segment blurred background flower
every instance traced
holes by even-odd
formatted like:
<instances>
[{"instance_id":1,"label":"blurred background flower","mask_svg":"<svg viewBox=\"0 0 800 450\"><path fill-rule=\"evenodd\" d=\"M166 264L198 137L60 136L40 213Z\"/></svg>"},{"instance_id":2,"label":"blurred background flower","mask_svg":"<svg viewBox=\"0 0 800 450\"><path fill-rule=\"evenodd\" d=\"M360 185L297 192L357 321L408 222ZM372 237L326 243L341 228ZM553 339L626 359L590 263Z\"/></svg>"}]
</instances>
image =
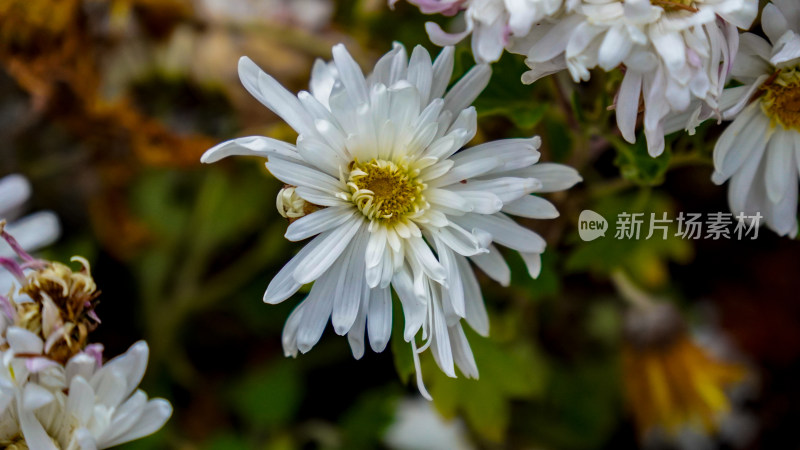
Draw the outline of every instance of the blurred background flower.
<instances>
[{"instance_id":1,"label":"blurred background flower","mask_svg":"<svg viewBox=\"0 0 800 450\"><path fill-rule=\"evenodd\" d=\"M523 57L505 53L494 66L491 83L475 102L479 127L472 145L496 139L542 137L541 160L576 166L585 182L568 193L545 194L562 215L554 220L524 222L548 241L539 279L529 280L523 261L508 252L511 286L504 288L479 275L493 335L487 339L465 332L481 371L479 381L445 377L426 354L422 366L434 403L403 406L415 392L411 352L402 340L402 321L396 321L388 351L353 361L345 339L321 339L315 351L295 360L284 357L279 338L284 320L307 289L285 304L267 307L261 302L264 286L301 246L284 240L286 221L276 209L274 195L283 187L256 158L240 158L200 167L200 154L217 142L241 136L260 135L293 142L297 135L247 94L238 81L235 62L245 54L293 93L306 88L314 59L330 59L330 47L342 41L362 68L368 68L396 41L438 52L424 30L429 19L449 30L449 17L425 15L409 2L397 2L392 12L384 0L202 0L5 0L0 5L0 176L22 174L31 186L12 176L13 189L0 188L0 215L21 217L22 198L28 211L54 211L61 224L61 237L38 253L51 260L66 260L74 254L86 255L104 299L96 308L104 323L93 334L109 355L122 354L141 338L150 344L150 363L141 387L151 396L167 398L176 410L164 429L124 449L213 449L376 448L409 445L396 443L397 433L432 433L423 441L483 448L625 449L642 447L641 426L627 392L640 378L641 364L625 370L627 302L621 301L610 275L621 269L647 295L670 300L686 330L675 351L688 372L718 370L738 381L739 360L717 359L697 332L711 325L740 350L757 389L740 398L736 388L721 388L734 419L720 422L714 432L698 427L707 448L786 448L796 441L796 424L800 416L800 304L797 300L800 243L762 229L758 241L680 239L671 225L669 239L580 241L576 230L577 216L588 208L611 220L623 211L672 215L728 211L725 188L711 184L713 142L724 128L708 121L692 136L668 137L663 155L651 159L642 138L633 146L622 140L609 109L622 76L618 70L596 74L580 86L558 76L525 87L518 78L526 69ZM474 63L468 38L455 49L455 77L464 74ZM656 445L689 448L700 440L662 440ZM33 234L43 245L59 234L51 227ZM697 299L705 299L716 319L697 313ZM730 430L753 430L747 439L730 439Z\"/></svg>"}]
</instances>

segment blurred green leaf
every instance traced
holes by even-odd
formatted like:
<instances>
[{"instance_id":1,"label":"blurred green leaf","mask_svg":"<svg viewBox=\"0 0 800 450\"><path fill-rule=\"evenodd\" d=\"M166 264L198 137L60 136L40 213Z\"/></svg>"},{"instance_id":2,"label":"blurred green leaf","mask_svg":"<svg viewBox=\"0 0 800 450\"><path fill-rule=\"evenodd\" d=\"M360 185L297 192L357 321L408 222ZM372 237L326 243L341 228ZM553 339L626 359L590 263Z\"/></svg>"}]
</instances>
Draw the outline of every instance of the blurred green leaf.
<instances>
[{"instance_id":1,"label":"blurred green leaf","mask_svg":"<svg viewBox=\"0 0 800 450\"><path fill-rule=\"evenodd\" d=\"M393 303L393 325L391 341L391 346L395 367L402 382L408 384L411 379L414 375L414 367L412 350L410 344L405 341L403 336L404 322L403 310L399 300L394 294Z\"/></svg>"},{"instance_id":2,"label":"blurred green leaf","mask_svg":"<svg viewBox=\"0 0 800 450\"><path fill-rule=\"evenodd\" d=\"M523 260L513 251L507 259L512 270L512 277L511 282L512 286L523 293L526 298L535 301L545 298L557 296L561 291L562 287L561 282L556 266L557 254L554 252L545 252L542 256L542 267L541 272L538 278L534 279L529 276Z\"/></svg>"},{"instance_id":3,"label":"blurred green leaf","mask_svg":"<svg viewBox=\"0 0 800 450\"><path fill-rule=\"evenodd\" d=\"M533 344L527 341L513 342L498 342L490 338L483 338L465 327L480 374L480 380L469 380L461 376L455 379L448 378L435 364L432 357L427 357L423 365L425 371L430 374L430 391L437 409L447 418L453 418L459 411L463 413L470 426L484 438L497 442L501 442L509 425L510 417L510 401L518 399L531 399L540 397L543 393L549 376L548 364L545 358Z\"/></svg>"},{"instance_id":4,"label":"blurred green leaf","mask_svg":"<svg viewBox=\"0 0 800 450\"><path fill-rule=\"evenodd\" d=\"M203 446L203 450L245 450L250 448L250 444L241 436L233 433L225 433L213 437L210 442Z\"/></svg>"},{"instance_id":5,"label":"blurred green leaf","mask_svg":"<svg viewBox=\"0 0 800 450\"><path fill-rule=\"evenodd\" d=\"M401 394L397 389L389 388L380 388L361 395L345 413L341 421L341 425L343 436L343 448L358 449L376 448L385 431L392 423L395 417L397 402Z\"/></svg>"},{"instance_id":6,"label":"blurred green leaf","mask_svg":"<svg viewBox=\"0 0 800 450\"><path fill-rule=\"evenodd\" d=\"M296 365L279 361L268 367L251 371L235 384L230 393L230 399L235 410L242 419L258 427L276 427L290 422L299 406L303 391L303 385L302 374L297 371Z\"/></svg>"},{"instance_id":7,"label":"blurred green leaf","mask_svg":"<svg viewBox=\"0 0 800 450\"><path fill-rule=\"evenodd\" d=\"M646 140L643 136L639 136L635 144L630 144L617 137L610 138L610 141L617 150L617 155L614 163L619 167L622 177L638 185L645 186L656 186L662 184L666 173L670 165L671 157L671 152L668 148L661 155L656 158L649 155Z\"/></svg>"},{"instance_id":8,"label":"blurred green leaf","mask_svg":"<svg viewBox=\"0 0 800 450\"><path fill-rule=\"evenodd\" d=\"M540 122L549 108L549 102L536 100L534 87L522 84L520 80L521 74L528 70L524 63L524 58L518 55L505 53L499 61L492 65L493 74L489 84L474 103L478 113L479 117L497 115L507 117L514 125L522 130L530 130Z\"/></svg>"},{"instance_id":9,"label":"blurred green leaf","mask_svg":"<svg viewBox=\"0 0 800 450\"><path fill-rule=\"evenodd\" d=\"M555 366L541 403L546 407L532 410L532 415L526 418L526 428L536 439L549 447L567 450L577 450L602 448L613 432L621 414L621 399L618 361L614 358L595 361L585 361L578 366Z\"/></svg>"}]
</instances>

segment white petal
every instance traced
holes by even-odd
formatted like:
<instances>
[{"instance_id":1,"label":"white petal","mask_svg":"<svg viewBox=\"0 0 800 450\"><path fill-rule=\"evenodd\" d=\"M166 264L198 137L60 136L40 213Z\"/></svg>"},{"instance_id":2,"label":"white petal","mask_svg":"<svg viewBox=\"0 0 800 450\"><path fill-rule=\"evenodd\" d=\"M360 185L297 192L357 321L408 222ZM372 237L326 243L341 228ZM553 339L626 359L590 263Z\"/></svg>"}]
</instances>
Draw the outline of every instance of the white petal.
<instances>
[{"instance_id":1,"label":"white petal","mask_svg":"<svg viewBox=\"0 0 800 450\"><path fill-rule=\"evenodd\" d=\"M370 300L371 290L365 283L361 296L361 301L356 320L350 329L347 335L348 341L350 345L352 353L355 359L359 359L364 355L365 341L365 326L367 319L368 307Z\"/></svg>"},{"instance_id":2,"label":"white petal","mask_svg":"<svg viewBox=\"0 0 800 450\"><path fill-rule=\"evenodd\" d=\"M778 204L787 193L791 185L797 185L796 168L793 163L794 152L793 137L792 132L781 130L775 133L769 141L766 150L766 188L768 196L771 202Z\"/></svg>"},{"instance_id":3,"label":"white petal","mask_svg":"<svg viewBox=\"0 0 800 450\"><path fill-rule=\"evenodd\" d=\"M301 353L307 353L319 340L332 313L333 301L331 294L335 288L338 279L330 272L326 272L315 282L308 296L303 302L302 319L297 329L296 339L297 347Z\"/></svg>"},{"instance_id":4,"label":"white petal","mask_svg":"<svg viewBox=\"0 0 800 450\"><path fill-rule=\"evenodd\" d=\"M642 75L640 72L629 70L625 75L621 84L616 104L616 114L617 124L625 140L631 143L635 143L636 137L635 130L639 109L640 97L642 86Z\"/></svg>"},{"instance_id":5,"label":"white petal","mask_svg":"<svg viewBox=\"0 0 800 450\"><path fill-rule=\"evenodd\" d=\"M265 73L251 60L247 56L239 59L239 74L241 82L250 94L275 113L300 134L315 134L312 119L302 106L296 96L289 92L273 78Z\"/></svg>"},{"instance_id":6,"label":"white petal","mask_svg":"<svg viewBox=\"0 0 800 450\"><path fill-rule=\"evenodd\" d=\"M477 366L475 362L473 354L468 341L460 324L449 327L449 336L452 348L453 356L456 364L463 374L468 378L475 379L479 379L479 374Z\"/></svg>"},{"instance_id":7,"label":"white petal","mask_svg":"<svg viewBox=\"0 0 800 450\"><path fill-rule=\"evenodd\" d=\"M340 79L350 95L355 100L357 105L368 103L368 91L365 78L361 69L346 49L343 44L337 44L332 48L333 57L339 72Z\"/></svg>"},{"instance_id":8,"label":"white petal","mask_svg":"<svg viewBox=\"0 0 800 450\"><path fill-rule=\"evenodd\" d=\"M489 332L489 320L488 316L478 282L466 258L456 255L455 257L459 266L459 270L463 277L463 284L464 290L466 315L465 319L470 326L478 333L482 336L488 336Z\"/></svg>"},{"instance_id":9,"label":"white petal","mask_svg":"<svg viewBox=\"0 0 800 450\"><path fill-rule=\"evenodd\" d=\"M445 319L444 314L439 303L439 299L433 296L432 301L434 302L432 310L433 310L432 333L431 347L434 358L437 364L448 377L455 378L456 376L454 367L454 363L447 325Z\"/></svg>"},{"instance_id":10,"label":"white petal","mask_svg":"<svg viewBox=\"0 0 800 450\"><path fill-rule=\"evenodd\" d=\"M491 74L491 68L487 65L476 65L450 89L444 98L445 102L444 109L450 111L455 115L470 105L478 96L488 84Z\"/></svg>"},{"instance_id":11,"label":"white petal","mask_svg":"<svg viewBox=\"0 0 800 450\"><path fill-rule=\"evenodd\" d=\"M451 46L447 46L442 49L433 64L433 81L430 94L431 99L441 98L444 94L452 76L454 61L455 48Z\"/></svg>"},{"instance_id":12,"label":"white petal","mask_svg":"<svg viewBox=\"0 0 800 450\"><path fill-rule=\"evenodd\" d=\"M542 253L546 245L545 241L536 233L519 225L507 217L501 214L485 215L471 213L460 217L454 217L453 220L460 225L468 229L477 228L485 231L492 235L493 241L508 247L523 252L531 252Z\"/></svg>"},{"instance_id":13,"label":"white petal","mask_svg":"<svg viewBox=\"0 0 800 450\"><path fill-rule=\"evenodd\" d=\"M486 275L500 284L506 287L510 285L511 272L509 267L499 251L495 246L490 245L487 253L475 255L470 258Z\"/></svg>"},{"instance_id":14,"label":"white petal","mask_svg":"<svg viewBox=\"0 0 800 450\"><path fill-rule=\"evenodd\" d=\"M17 174L13 174L0 178L0 219L4 218L10 220L14 219L11 213L18 209L27 201L31 194L31 186L29 181L24 176Z\"/></svg>"},{"instance_id":15,"label":"white petal","mask_svg":"<svg viewBox=\"0 0 800 450\"><path fill-rule=\"evenodd\" d=\"M335 332L342 336L350 330L357 318L360 306L362 302L362 296L365 290L365 268L364 257L366 238L363 231L360 235L355 237L355 243L349 247L338 264L338 278L336 287L333 293L334 301L331 319Z\"/></svg>"},{"instance_id":16,"label":"white petal","mask_svg":"<svg viewBox=\"0 0 800 450\"><path fill-rule=\"evenodd\" d=\"M42 353L44 344L41 339L35 334L25 329L13 326L6 331L6 339L12 351L16 354L30 354L39 355Z\"/></svg>"},{"instance_id":17,"label":"white petal","mask_svg":"<svg viewBox=\"0 0 800 450\"><path fill-rule=\"evenodd\" d=\"M22 396L22 403L21 407L24 412L32 412L54 401L55 399L54 395L47 389L35 383L27 383L24 388Z\"/></svg>"},{"instance_id":18,"label":"white petal","mask_svg":"<svg viewBox=\"0 0 800 450\"><path fill-rule=\"evenodd\" d=\"M345 190L345 188L338 179L334 178L327 174L316 169L304 165L277 158L272 158L266 165L270 172L281 181L292 186L304 186L331 193L337 193Z\"/></svg>"},{"instance_id":19,"label":"white petal","mask_svg":"<svg viewBox=\"0 0 800 450\"><path fill-rule=\"evenodd\" d=\"M206 151L201 158L201 162L206 163L213 163L232 155L247 156L257 156L265 158L275 155L286 158L299 159L299 157L294 146L285 142L271 138L259 136L251 136L230 140L219 144Z\"/></svg>"},{"instance_id":20,"label":"white petal","mask_svg":"<svg viewBox=\"0 0 800 450\"><path fill-rule=\"evenodd\" d=\"M28 252L32 252L47 246L51 244L57 240L61 234L61 229L60 222L57 215L50 211L40 211L24 217L6 225L5 229L10 235L14 236L20 246ZM15 253L4 241L0 241L0 257L12 257Z\"/></svg>"},{"instance_id":21,"label":"white petal","mask_svg":"<svg viewBox=\"0 0 800 450\"><path fill-rule=\"evenodd\" d=\"M94 391L88 383L82 376L74 377L69 386L69 395L67 401L67 412L73 415L78 421L78 423L85 424L89 422L93 411L95 396Z\"/></svg>"},{"instance_id":22,"label":"white petal","mask_svg":"<svg viewBox=\"0 0 800 450\"><path fill-rule=\"evenodd\" d=\"M372 289L370 297L367 324L367 329L371 348L377 353L383 352L391 336L392 320L391 291L387 288Z\"/></svg>"},{"instance_id":23,"label":"white petal","mask_svg":"<svg viewBox=\"0 0 800 450\"><path fill-rule=\"evenodd\" d=\"M123 434L115 438L110 442L104 443L105 446L111 447L142 438L152 434L161 429L172 414L173 409L168 401L161 399L155 399L148 402L136 424L129 430Z\"/></svg>"},{"instance_id":24,"label":"white petal","mask_svg":"<svg viewBox=\"0 0 800 450\"><path fill-rule=\"evenodd\" d=\"M502 211L505 213L527 218L540 219L550 219L557 218L559 213L556 207L546 199L533 195L527 195L509 203L504 204Z\"/></svg>"},{"instance_id":25,"label":"white petal","mask_svg":"<svg viewBox=\"0 0 800 450\"><path fill-rule=\"evenodd\" d=\"M542 183L542 188L536 191L540 193L546 193L562 191L570 188L582 180L581 177L575 169L565 165L554 163L542 163L523 169L516 170L505 173L508 176L531 177L536 178Z\"/></svg>"},{"instance_id":26,"label":"white petal","mask_svg":"<svg viewBox=\"0 0 800 450\"><path fill-rule=\"evenodd\" d=\"M298 283L305 284L315 280L328 270L328 269L342 253L346 246L350 244L351 240L358 230L364 223L361 217L353 216L338 228L322 234L314 240L322 239L318 246L304 258L299 262L293 272L293 276Z\"/></svg>"},{"instance_id":27,"label":"white petal","mask_svg":"<svg viewBox=\"0 0 800 450\"><path fill-rule=\"evenodd\" d=\"M418 45L413 49L409 62L407 80L416 86L420 94L423 103L427 104L429 100L433 81L433 67L430 55L424 47Z\"/></svg>"},{"instance_id":28,"label":"white petal","mask_svg":"<svg viewBox=\"0 0 800 450\"><path fill-rule=\"evenodd\" d=\"M324 208L302 217L292 222L288 227L284 237L290 241L298 241L303 240L341 225L348 220L353 218L359 212L354 212L352 207L347 206Z\"/></svg>"}]
</instances>

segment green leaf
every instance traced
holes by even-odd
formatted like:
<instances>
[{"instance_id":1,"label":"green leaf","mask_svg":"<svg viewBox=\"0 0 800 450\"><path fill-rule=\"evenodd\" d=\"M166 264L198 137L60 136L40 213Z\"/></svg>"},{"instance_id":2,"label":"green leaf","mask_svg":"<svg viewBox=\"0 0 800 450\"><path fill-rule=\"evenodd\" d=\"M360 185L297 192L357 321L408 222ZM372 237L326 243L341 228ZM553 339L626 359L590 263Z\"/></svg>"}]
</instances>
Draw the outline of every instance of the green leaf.
<instances>
[{"instance_id":1,"label":"green leaf","mask_svg":"<svg viewBox=\"0 0 800 450\"><path fill-rule=\"evenodd\" d=\"M553 366L553 373L542 401L548 407L531 410L532 416L525 419L525 429L538 440L549 447L567 450L596 449L601 442L607 442L619 421L622 409L619 379L619 367L616 358L608 358L598 361L588 361L578 366Z\"/></svg>"},{"instance_id":2,"label":"green leaf","mask_svg":"<svg viewBox=\"0 0 800 450\"><path fill-rule=\"evenodd\" d=\"M521 257L515 252L511 253L507 260L512 270L512 286L523 292L525 297L533 301L537 301L545 298L558 296L562 289L561 281L556 268L557 253L547 251L542 256L542 267L541 272L538 278L534 279L529 276L527 270Z\"/></svg>"},{"instance_id":3,"label":"green leaf","mask_svg":"<svg viewBox=\"0 0 800 450\"><path fill-rule=\"evenodd\" d=\"M289 423L294 416L302 396L303 386L302 376L297 370L295 365L289 362L279 361L271 366L251 371L235 384L229 395L234 410L240 415L242 419L258 427L276 427Z\"/></svg>"},{"instance_id":4,"label":"green leaf","mask_svg":"<svg viewBox=\"0 0 800 450\"><path fill-rule=\"evenodd\" d=\"M379 441L386 430L394 421L397 402L400 396L400 392L393 388L384 388L370 391L360 396L344 415L341 421L341 425L344 443L343 448L362 449L379 447Z\"/></svg>"},{"instance_id":5,"label":"green leaf","mask_svg":"<svg viewBox=\"0 0 800 450\"><path fill-rule=\"evenodd\" d=\"M505 53L501 59L492 66L493 75L489 84L474 103L479 116L502 116L507 118L517 127L522 130L530 130L540 122L549 108L549 102L537 99L534 87L522 84L520 80L521 74L528 70L524 63L524 58L518 55Z\"/></svg>"},{"instance_id":6,"label":"green leaf","mask_svg":"<svg viewBox=\"0 0 800 450\"><path fill-rule=\"evenodd\" d=\"M637 140L636 144L630 144L617 137L611 137L610 141L617 150L617 155L614 163L619 167L622 177L638 185L645 186L656 186L662 184L666 173L669 168L671 159L671 152L668 148L659 156L655 158L649 155L647 148L646 140L643 136L639 136Z\"/></svg>"},{"instance_id":7,"label":"green leaf","mask_svg":"<svg viewBox=\"0 0 800 450\"><path fill-rule=\"evenodd\" d=\"M425 372L430 374L430 391L436 407L445 417L451 418L461 411L471 427L484 438L501 443L509 425L510 417L510 405L512 400L537 398L543 395L549 374L547 360L531 342L501 342L481 337L465 328L480 374L479 380L470 380L461 376L455 379L448 378L435 364L432 357L427 354L423 366Z\"/></svg>"},{"instance_id":8,"label":"green leaf","mask_svg":"<svg viewBox=\"0 0 800 450\"><path fill-rule=\"evenodd\" d=\"M393 303L393 325L391 341L391 345L395 367L402 382L408 384L414 375L414 367L412 350L410 344L405 341L403 337L404 319L402 307L398 298L394 294Z\"/></svg>"}]
</instances>

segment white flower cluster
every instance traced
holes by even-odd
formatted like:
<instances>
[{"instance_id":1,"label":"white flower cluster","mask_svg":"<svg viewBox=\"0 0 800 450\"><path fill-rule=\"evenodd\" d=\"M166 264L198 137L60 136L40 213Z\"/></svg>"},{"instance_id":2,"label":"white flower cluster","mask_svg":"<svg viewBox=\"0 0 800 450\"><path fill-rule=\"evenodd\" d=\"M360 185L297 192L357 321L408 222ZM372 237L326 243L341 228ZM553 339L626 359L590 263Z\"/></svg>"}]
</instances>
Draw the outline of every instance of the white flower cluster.
<instances>
[{"instance_id":1,"label":"white flower cluster","mask_svg":"<svg viewBox=\"0 0 800 450\"><path fill-rule=\"evenodd\" d=\"M404 338L412 346L420 390L426 396L416 355L429 347L440 369L454 378L456 365L466 377L478 377L478 370L460 322L462 318L481 335L488 335L489 321L472 264L503 285L509 284L510 271L495 243L520 252L532 277L538 275L545 242L539 235L517 224L509 215L538 219L554 218L559 214L548 200L529 194L566 190L581 179L575 170L555 163L538 164L540 138L493 141L461 150L477 133L477 113L470 105L487 84L491 73L487 65L477 65L448 90L453 68L453 47L446 47L434 61L423 47L415 48L409 58L404 47L398 44L378 62L367 77L342 45L333 47L333 62L316 61L308 92L290 93L247 58L240 59L239 73L246 90L298 131L296 146L258 135L226 142L209 150L201 160L211 163L230 155L256 155L268 158L267 167L274 176L289 186L278 194L278 210L291 221L285 236L294 242L312 238L269 284L263 301L273 304L286 300L307 283L314 283L308 296L289 316L283 334L284 352L291 356L310 350L320 338L330 319L337 334L347 335L355 358L363 356L366 330L372 350L379 352L385 349L392 331L392 290L399 296L405 317Z\"/></svg>"},{"instance_id":2,"label":"white flower cluster","mask_svg":"<svg viewBox=\"0 0 800 450\"><path fill-rule=\"evenodd\" d=\"M426 13L455 14L462 10L467 27L462 33L446 34L435 24L426 25L433 42L452 44L472 33L472 48L478 60L495 61L504 50L524 55L531 70L522 76L523 83L533 83L541 77L567 70L575 82L588 81L594 68L610 71L620 67L625 73L615 100L617 124L624 139L635 143L637 125L642 122L650 155L657 156L664 151L666 134L685 128L692 134L697 125L707 119L734 120L715 145L713 182L722 183L730 179L729 202L734 213L763 214L766 224L780 235L797 236L798 179L800 172L800 4L791 0L775 0L764 7L760 22L767 40L753 33L740 34L739 29L749 29L758 14L758 0L567 0L561 3L547 0L408 0ZM732 78L739 85L724 89Z\"/></svg>"},{"instance_id":3,"label":"white flower cluster","mask_svg":"<svg viewBox=\"0 0 800 450\"><path fill-rule=\"evenodd\" d=\"M62 264L34 259L4 229L5 222L0 220L0 234L22 261L0 257L0 263L16 280L20 286L11 290L8 296L0 294L0 444L3 448L47 450L68 449L90 450L108 448L146 436L161 428L172 413L171 405L163 399L149 400L144 392L136 389L144 374L148 358L148 345L143 341L136 343L124 354L103 365L101 344L88 344L88 333L100 322L93 310L97 292L86 261L81 258L72 258L84 267L76 273Z\"/></svg>"},{"instance_id":4,"label":"white flower cluster","mask_svg":"<svg viewBox=\"0 0 800 450\"><path fill-rule=\"evenodd\" d=\"M612 70L621 67L626 71L616 99L617 124L624 138L633 144L636 140L637 119L642 108L644 128L650 154L656 157L664 151L664 126L668 115L689 110L692 100L703 101L710 110L718 111L720 97L732 65L739 38L737 28L749 28L758 13L758 0L568 0L564 2L548 0L470 0L464 1L408 0L420 6L423 12L455 12L464 8L467 27L464 32L449 35L430 22L427 27L431 40L437 44L458 42L471 32L473 50L478 60L497 60L504 49L527 56L526 62L531 70L522 76L523 83L532 83L544 76L567 70L576 83L589 80L592 69Z\"/></svg>"},{"instance_id":5,"label":"white flower cluster","mask_svg":"<svg viewBox=\"0 0 800 450\"><path fill-rule=\"evenodd\" d=\"M797 236L798 182L800 175L800 4L792 0L775 0L765 6L762 12L761 25L767 39L751 33L742 34L740 48L730 76L741 85L725 89L720 104L724 119L733 121L718 139L714 151L714 182L720 184L730 179L729 201L732 211L748 214L761 213L769 227L780 235ZM697 105L687 113L669 117L668 132L686 127L692 134L695 126L704 120L716 116L704 105Z\"/></svg>"}]
</instances>

